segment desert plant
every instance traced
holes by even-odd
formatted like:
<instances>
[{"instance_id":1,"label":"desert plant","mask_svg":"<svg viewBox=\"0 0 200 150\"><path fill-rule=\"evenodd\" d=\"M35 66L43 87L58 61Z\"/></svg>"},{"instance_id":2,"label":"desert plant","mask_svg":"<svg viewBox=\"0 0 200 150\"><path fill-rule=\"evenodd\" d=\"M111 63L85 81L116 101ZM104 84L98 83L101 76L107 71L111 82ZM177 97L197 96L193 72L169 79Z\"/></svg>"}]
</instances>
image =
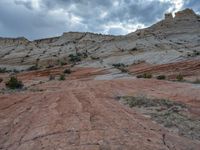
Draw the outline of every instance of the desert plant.
<instances>
[{"instance_id":1,"label":"desert plant","mask_svg":"<svg viewBox=\"0 0 200 150\"><path fill-rule=\"evenodd\" d=\"M15 73L19 73L20 71L16 69L13 69L12 72Z\"/></svg>"},{"instance_id":2,"label":"desert plant","mask_svg":"<svg viewBox=\"0 0 200 150\"><path fill-rule=\"evenodd\" d=\"M60 64L62 66L67 65L67 62L65 62L61 61Z\"/></svg>"},{"instance_id":3,"label":"desert plant","mask_svg":"<svg viewBox=\"0 0 200 150\"><path fill-rule=\"evenodd\" d=\"M116 63L118 64L113 64L112 66L120 70L122 70L120 71L125 73L128 72L128 69L125 68L128 67L128 66L122 63Z\"/></svg>"},{"instance_id":4,"label":"desert plant","mask_svg":"<svg viewBox=\"0 0 200 150\"><path fill-rule=\"evenodd\" d=\"M100 58L101 57L91 56L90 56L92 60L99 60Z\"/></svg>"},{"instance_id":5,"label":"desert plant","mask_svg":"<svg viewBox=\"0 0 200 150\"><path fill-rule=\"evenodd\" d=\"M128 71L128 69L124 68L120 68L118 69L122 71L120 72L127 73Z\"/></svg>"},{"instance_id":6,"label":"desert plant","mask_svg":"<svg viewBox=\"0 0 200 150\"><path fill-rule=\"evenodd\" d=\"M50 75L49 78L50 82L52 80L55 80L55 76L54 75Z\"/></svg>"},{"instance_id":7,"label":"desert plant","mask_svg":"<svg viewBox=\"0 0 200 150\"><path fill-rule=\"evenodd\" d=\"M71 69L65 69L63 72L63 73L68 74L72 73L71 72Z\"/></svg>"},{"instance_id":8,"label":"desert plant","mask_svg":"<svg viewBox=\"0 0 200 150\"><path fill-rule=\"evenodd\" d=\"M81 55L82 54L78 53L75 55L71 54L69 55L70 61L75 63L76 62L82 61L81 60Z\"/></svg>"},{"instance_id":9,"label":"desert plant","mask_svg":"<svg viewBox=\"0 0 200 150\"><path fill-rule=\"evenodd\" d=\"M6 68L0 68L0 73L6 73L7 72Z\"/></svg>"},{"instance_id":10,"label":"desert plant","mask_svg":"<svg viewBox=\"0 0 200 150\"><path fill-rule=\"evenodd\" d=\"M126 67L126 65L122 63L118 63L116 64L112 64L113 67L118 68L122 67Z\"/></svg>"},{"instance_id":11,"label":"desert plant","mask_svg":"<svg viewBox=\"0 0 200 150\"><path fill-rule=\"evenodd\" d=\"M200 79L197 78L193 83L198 84L200 84Z\"/></svg>"},{"instance_id":12,"label":"desert plant","mask_svg":"<svg viewBox=\"0 0 200 150\"><path fill-rule=\"evenodd\" d=\"M49 68L53 68L55 66L51 64L50 63L47 67L46 65L47 70Z\"/></svg>"},{"instance_id":13,"label":"desert plant","mask_svg":"<svg viewBox=\"0 0 200 150\"><path fill-rule=\"evenodd\" d=\"M138 78L143 78L143 75L140 74L140 75L135 76Z\"/></svg>"},{"instance_id":14,"label":"desert plant","mask_svg":"<svg viewBox=\"0 0 200 150\"><path fill-rule=\"evenodd\" d=\"M177 81L183 81L183 79L184 79L182 74L180 74L176 76Z\"/></svg>"},{"instance_id":15,"label":"desert plant","mask_svg":"<svg viewBox=\"0 0 200 150\"><path fill-rule=\"evenodd\" d=\"M193 51L194 56L196 56L200 55L200 52L196 50Z\"/></svg>"},{"instance_id":16,"label":"desert plant","mask_svg":"<svg viewBox=\"0 0 200 150\"><path fill-rule=\"evenodd\" d=\"M60 81L65 80L65 74L61 74L59 78Z\"/></svg>"},{"instance_id":17,"label":"desert plant","mask_svg":"<svg viewBox=\"0 0 200 150\"><path fill-rule=\"evenodd\" d=\"M12 89L19 89L23 88L24 85L23 85L22 81L18 80L17 77L14 76L10 77L10 78L6 83L6 87Z\"/></svg>"},{"instance_id":18,"label":"desert plant","mask_svg":"<svg viewBox=\"0 0 200 150\"><path fill-rule=\"evenodd\" d=\"M38 66L36 65L32 66L27 69L27 71L31 71L38 70Z\"/></svg>"},{"instance_id":19,"label":"desert plant","mask_svg":"<svg viewBox=\"0 0 200 150\"><path fill-rule=\"evenodd\" d=\"M140 75L142 74L135 76L138 78L152 78L152 74L148 73L143 73L145 74Z\"/></svg>"},{"instance_id":20,"label":"desert plant","mask_svg":"<svg viewBox=\"0 0 200 150\"><path fill-rule=\"evenodd\" d=\"M152 78L152 74L148 73L144 73L143 77L144 75L144 78Z\"/></svg>"},{"instance_id":21,"label":"desert plant","mask_svg":"<svg viewBox=\"0 0 200 150\"><path fill-rule=\"evenodd\" d=\"M158 80L165 80L166 78L166 76L164 75L160 75L156 77Z\"/></svg>"}]
</instances>

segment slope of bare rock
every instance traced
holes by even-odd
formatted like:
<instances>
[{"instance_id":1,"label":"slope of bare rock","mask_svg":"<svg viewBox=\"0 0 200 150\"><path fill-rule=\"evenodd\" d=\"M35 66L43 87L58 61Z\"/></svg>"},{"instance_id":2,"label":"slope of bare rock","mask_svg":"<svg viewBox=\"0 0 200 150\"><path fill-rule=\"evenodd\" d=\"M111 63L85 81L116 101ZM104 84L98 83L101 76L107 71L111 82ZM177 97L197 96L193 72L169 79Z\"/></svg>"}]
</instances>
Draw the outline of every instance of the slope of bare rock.
<instances>
[{"instance_id":1,"label":"slope of bare rock","mask_svg":"<svg viewBox=\"0 0 200 150\"><path fill-rule=\"evenodd\" d=\"M166 81L161 81L153 79L146 80L144 79L123 79L103 81L96 81L91 78L97 75L92 72L98 72L98 69L80 68L72 75L69 75L64 82L55 80L47 81L33 86L42 90L34 91L28 89L20 92L6 92L0 95L0 149L7 150L48 149L86 149L96 150L105 149L178 149L182 150L191 149L197 150L200 145L200 141L188 139L168 130L164 127L154 122L136 111L124 106L117 101L115 97L127 95L133 95L142 93L152 97L170 99L174 101L180 102L189 106L191 113L195 114L199 114L200 101L199 97L200 89L192 87L193 85L186 83L178 83ZM44 77L46 73L42 74L40 70L32 74L32 81L27 74L22 73L17 76L24 81L25 86L31 83L38 78L38 73Z\"/></svg>"},{"instance_id":2,"label":"slope of bare rock","mask_svg":"<svg viewBox=\"0 0 200 150\"><path fill-rule=\"evenodd\" d=\"M133 65L129 67L129 72L135 74L139 74L150 73L154 75L164 75L170 78L171 79L176 79L176 76L180 74L184 76L185 77L189 77L198 78L200 75L200 60L198 59L196 60L180 61L180 62L164 64L160 65L153 65L145 63L141 63L136 65Z\"/></svg>"},{"instance_id":3,"label":"slope of bare rock","mask_svg":"<svg viewBox=\"0 0 200 150\"><path fill-rule=\"evenodd\" d=\"M38 65L42 67L52 64L57 65L61 62L70 63L68 55L72 54L76 55L76 53L87 55L87 57L82 58L81 62L77 62L83 66L89 66L93 67L98 66L98 67L109 66L117 62L122 62L126 64L132 64L139 60L144 60L148 63L155 64L161 64L183 60L199 56L200 50L199 40L200 34L200 17L191 10L187 9L180 12L177 12L174 18L169 14L166 15L164 19L148 28L139 30L130 34L123 36L117 36L88 33L68 32L58 37L54 37L45 39L41 39L33 41L29 41L24 38L19 38L15 39L9 38L0 38L0 60L1 66L12 67L12 65L19 66L26 68L32 65ZM120 58L124 56L124 59ZM21 69L16 67L14 68Z\"/></svg>"}]
</instances>

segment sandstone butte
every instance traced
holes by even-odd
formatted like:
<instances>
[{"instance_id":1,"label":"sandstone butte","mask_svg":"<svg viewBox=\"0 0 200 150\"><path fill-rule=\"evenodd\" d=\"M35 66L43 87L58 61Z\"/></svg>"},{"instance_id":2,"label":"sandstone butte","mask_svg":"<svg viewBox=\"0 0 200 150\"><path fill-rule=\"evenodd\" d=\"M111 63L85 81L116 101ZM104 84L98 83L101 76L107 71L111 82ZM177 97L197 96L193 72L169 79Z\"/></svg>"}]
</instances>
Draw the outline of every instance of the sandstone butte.
<instances>
[{"instance_id":1,"label":"sandstone butte","mask_svg":"<svg viewBox=\"0 0 200 150\"><path fill-rule=\"evenodd\" d=\"M199 82L200 76L200 16L196 14L190 8L176 13L174 18L171 14L166 14L164 19L148 28L139 30L124 36L100 35L101 34L69 32L57 37L30 41L25 38L0 38L0 67L5 68L9 71L0 74L0 78L3 80L0 84L0 150L200 150L200 86ZM148 101L144 102L145 107L129 107L125 102L124 97L136 97L142 94ZM12 74L24 83L24 89L12 90L6 88L5 83ZM162 106L157 109L157 105L145 106L151 99L165 99L164 104L158 103ZM72 73L66 75L63 81L58 80L60 75L66 68L70 69ZM143 74L152 76L152 78L136 78ZM162 75L165 76L165 80L158 80L157 77ZM178 82L177 76L182 77L181 82ZM49 81L50 76L56 77ZM168 124L163 124L167 121Z\"/></svg>"}]
</instances>

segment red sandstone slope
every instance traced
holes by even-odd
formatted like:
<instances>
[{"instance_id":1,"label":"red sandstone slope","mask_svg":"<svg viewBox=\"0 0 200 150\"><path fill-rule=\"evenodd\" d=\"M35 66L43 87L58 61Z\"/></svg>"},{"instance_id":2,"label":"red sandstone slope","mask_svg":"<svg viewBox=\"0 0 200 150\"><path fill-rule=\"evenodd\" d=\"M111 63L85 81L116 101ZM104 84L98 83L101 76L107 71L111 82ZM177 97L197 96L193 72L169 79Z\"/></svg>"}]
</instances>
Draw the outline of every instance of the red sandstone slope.
<instances>
[{"instance_id":1,"label":"red sandstone slope","mask_svg":"<svg viewBox=\"0 0 200 150\"><path fill-rule=\"evenodd\" d=\"M160 149L179 149L183 150L192 149L198 149L200 146L200 141L184 138L175 133L170 132L150 119L145 117L141 114L123 105L116 101L116 96L127 95L133 95L141 93L156 97L167 98L187 104L191 107L191 111L199 115L200 101L199 97L200 89L196 88L189 84L164 81L160 81L152 79L148 80L140 79L129 79L105 81L96 81L87 77L92 77L90 71L96 69L87 69L74 73L74 76L69 76L66 81L47 81L38 85L34 85L25 91L12 93L6 92L0 95L0 99L1 103L0 108L0 149L17 150L45 149L48 150L54 149L69 150L77 149L90 150L99 150L110 149L114 150L121 149ZM22 75L21 77L28 85L31 80L26 76ZM38 79L34 75L32 79ZM39 90L32 90L33 87Z\"/></svg>"},{"instance_id":2,"label":"red sandstone slope","mask_svg":"<svg viewBox=\"0 0 200 150\"><path fill-rule=\"evenodd\" d=\"M133 65L129 67L130 74L131 73L136 74L151 73L157 75L165 75L169 77L170 78L174 79L177 76L175 75L181 74L184 76L188 77L192 77L199 76L200 74L200 60L186 60L188 61L183 61L172 63L158 65L154 65L143 63L137 65Z\"/></svg>"}]
</instances>

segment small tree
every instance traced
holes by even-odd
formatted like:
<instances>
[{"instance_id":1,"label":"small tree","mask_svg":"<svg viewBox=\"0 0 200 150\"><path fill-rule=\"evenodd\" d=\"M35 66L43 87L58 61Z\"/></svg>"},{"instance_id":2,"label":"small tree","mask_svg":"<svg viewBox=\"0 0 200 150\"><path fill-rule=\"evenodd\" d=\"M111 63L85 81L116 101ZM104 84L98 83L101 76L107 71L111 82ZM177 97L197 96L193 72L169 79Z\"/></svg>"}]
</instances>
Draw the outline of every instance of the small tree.
<instances>
[{"instance_id":1,"label":"small tree","mask_svg":"<svg viewBox=\"0 0 200 150\"><path fill-rule=\"evenodd\" d=\"M18 80L17 77L11 76L13 77L10 77L9 81L6 82L6 87L12 89L19 89L23 88L24 85L23 85L22 81Z\"/></svg>"}]
</instances>

